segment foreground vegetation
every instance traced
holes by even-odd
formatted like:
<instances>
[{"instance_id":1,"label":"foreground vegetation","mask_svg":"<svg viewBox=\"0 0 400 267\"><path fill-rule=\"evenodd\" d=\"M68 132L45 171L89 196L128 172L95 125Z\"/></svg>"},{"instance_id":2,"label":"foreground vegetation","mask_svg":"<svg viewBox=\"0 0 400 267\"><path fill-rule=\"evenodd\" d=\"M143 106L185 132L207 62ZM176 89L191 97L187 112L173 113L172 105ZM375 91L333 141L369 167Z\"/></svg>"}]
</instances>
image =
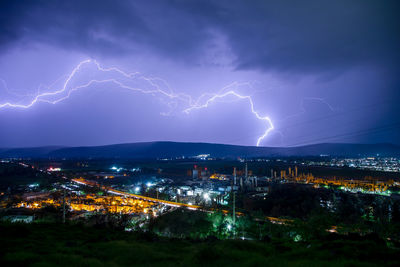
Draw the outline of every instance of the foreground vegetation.
<instances>
[{"instance_id":1,"label":"foreground vegetation","mask_svg":"<svg viewBox=\"0 0 400 267\"><path fill-rule=\"evenodd\" d=\"M4 191L5 207L0 212L0 218L5 218L9 215L24 214L34 215L34 224L18 224L0 223L0 266L51 266L58 265L99 266L103 265L122 266L130 265L149 266L169 266L173 265L192 266L241 265L245 266L274 265L324 266L391 265L400 266L400 198L397 194L391 197L368 194L355 194L341 191L334 188L314 188L308 185L269 183L268 196L238 191L235 198L236 210L243 215L234 217L219 211L213 213L183 209L172 209L160 216L152 217L145 214L139 215L99 212L82 215L71 212L67 204L66 211L67 224L63 224L63 211L61 207L47 206L38 210L13 209L13 203L19 202L28 185L36 184L35 191L51 191L54 183L61 179L55 174L49 174L15 164L9 167L0 165L0 189ZM229 204L223 208L231 212L233 200L231 193L227 199ZM87 193L98 193L99 189L88 187L83 190ZM61 192L52 192L52 198L60 199Z\"/></svg>"},{"instance_id":2,"label":"foreground vegetation","mask_svg":"<svg viewBox=\"0 0 400 267\"><path fill-rule=\"evenodd\" d=\"M43 224L8 224L2 223L0 227L0 247L0 266L51 266L55 265L64 266L102 266L106 265L121 266L131 265L160 266L171 266L175 265L190 266L242 265L247 266L271 265L319 266L323 265L334 266L348 266L361 265L365 266L386 265L398 265L400 261L397 248L388 248L383 240L371 235L361 237L356 235L342 235L332 234L320 240L294 242L288 239L273 239L262 241L222 240L211 238L201 240L189 239L175 239L160 237L151 233L125 232L108 228L88 227L81 225Z\"/></svg>"}]
</instances>

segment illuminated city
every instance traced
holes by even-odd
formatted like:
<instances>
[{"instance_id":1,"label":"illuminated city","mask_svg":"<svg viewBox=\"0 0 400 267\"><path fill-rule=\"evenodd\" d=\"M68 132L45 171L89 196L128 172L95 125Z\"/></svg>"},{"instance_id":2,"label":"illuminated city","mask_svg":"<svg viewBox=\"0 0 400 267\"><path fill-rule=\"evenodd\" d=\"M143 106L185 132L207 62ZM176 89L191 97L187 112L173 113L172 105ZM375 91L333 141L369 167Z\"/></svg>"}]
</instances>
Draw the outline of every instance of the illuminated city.
<instances>
[{"instance_id":1,"label":"illuminated city","mask_svg":"<svg viewBox=\"0 0 400 267\"><path fill-rule=\"evenodd\" d=\"M124 1L102 0L2 0L0 8L0 266L391 266L400 266L400 74L400 2L393 0L282 1L262 0L146 0Z\"/></svg>"},{"instance_id":2,"label":"illuminated city","mask_svg":"<svg viewBox=\"0 0 400 267\"><path fill-rule=\"evenodd\" d=\"M370 157L365 158L356 158L332 159L328 162L324 161L316 162L311 161L306 164L312 165L329 166L342 167L346 166L346 167L362 169L368 170L372 170L390 172L400 172L400 159L396 158L392 158Z\"/></svg>"}]
</instances>

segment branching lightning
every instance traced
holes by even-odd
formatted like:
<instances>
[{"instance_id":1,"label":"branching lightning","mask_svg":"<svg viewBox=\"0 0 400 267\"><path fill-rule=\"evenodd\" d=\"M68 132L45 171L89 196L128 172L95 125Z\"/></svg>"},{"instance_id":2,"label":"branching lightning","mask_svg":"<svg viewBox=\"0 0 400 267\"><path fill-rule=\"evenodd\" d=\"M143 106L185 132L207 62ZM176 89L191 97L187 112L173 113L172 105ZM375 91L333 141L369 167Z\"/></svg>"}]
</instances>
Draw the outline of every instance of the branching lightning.
<instances>
[{"instance_id":1,"label":"branching lightning","mask_svg":"<svg viewBox=\"0 0 400 267\"><path fill-rule=\"evenodd\" d=\"M146 77L137 72L127 73L116 67L104 68L95 60L88 59L81 62L75 67L69 75L62 76L66 78L61 88L57 90L40 93L40 86L36 95L29 94L25 95L18 95L9 91L3 79L2 82L8 93L21 97L31 97L30 102L24 104L8 102L0 103L0 109L5 108L15 108L28 109L39 102L44 102L52 104L56 104L69 98L73 91L89 87L94 84L111 83L121 88L146 94L156 95L157 94L161 95L172 101L180 101L185 104L185 108L181 111L187 114L194 110L198 110L208 108L211 103L219 101L224 98L233 97L237 100L245 100L249 103L251 112L256 118L265 124L266 129L262 135L258 137L256 145L260 146L261 142L267 137L270 132L274 130L274 126L272 120L267 116L262 116L255 109L253 99L250 95L243 95L231 89L244 84L235 82L223 88L220 92L215 94L209 93L202 94L195 102L190 95L179 93L174 93L166 81L157 77ZM113 78L105 79L93 79L85 83L75 86L70 86L71 82L78 73L82 70L84 66L89 64L93 64L97 70L103 73L110 72L114 72L119 74L126 79L132 79L143 80L149 85L151 89L147 90L137 87L131 86L118 79ZM167 113L162 113L162 115L169 115L172 110L177 106L177 102L169 102L167 103L171 110ZM168 90L163 89L159 83L162 83ZM46 87L49 89L53 86Z\"/></svg>"},{"instance_id":2,"label":"branching lightning","mask_svg":"<svg viewBox=\"0 0 400 267\"><path fill-rule=\"evenodd\" d=\"M251 111L255 116L258 119L267 123L267 128L264 133L264 134L260 136L257 140L256 146L259 146L263 139L267 137L267 136L274 128L273 124L271 120L268 116L263 117L256 111L255 111L253 99L249 96L239 94L234 91L227 91L227 92L220 94L216 94L214 95L210 98L203 104L195 104L188 108L183 111L186 113L188 113L193 110L206 108L210 105L209 104L221 98L223 98L229 96L233 96L239 99L243 99L247 100L250 104Z\"/></svg>"}]
</instances>

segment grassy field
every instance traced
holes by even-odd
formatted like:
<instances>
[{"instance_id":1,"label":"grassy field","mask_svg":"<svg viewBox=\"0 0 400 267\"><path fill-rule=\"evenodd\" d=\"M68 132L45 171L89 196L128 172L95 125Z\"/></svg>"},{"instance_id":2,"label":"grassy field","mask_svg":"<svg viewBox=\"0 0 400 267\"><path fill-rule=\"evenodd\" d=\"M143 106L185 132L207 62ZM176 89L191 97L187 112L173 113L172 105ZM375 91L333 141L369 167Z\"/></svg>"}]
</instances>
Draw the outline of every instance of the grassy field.
<instances>
[{"instance_id":1,"label":"grassy field","mask_svg":"<svg viewBox=\"0 0 400 267\"><path fill-rule=\"evenodd\" d=\"M0 224L1 266L126 266L130 265L145 266L261 266L357 266L396 265L400 264L400 258L398 250L387 247L385 242L376 238L368 237L353 237L333 235L323 241L316 241L304 243L287 240L252 241L230 240L205 240L201 241L191 240L165 239L150 234L125 232L101 228L90 228L78 225L42 224L23 225L19 224Z\"/></svg>"}]
</instances>

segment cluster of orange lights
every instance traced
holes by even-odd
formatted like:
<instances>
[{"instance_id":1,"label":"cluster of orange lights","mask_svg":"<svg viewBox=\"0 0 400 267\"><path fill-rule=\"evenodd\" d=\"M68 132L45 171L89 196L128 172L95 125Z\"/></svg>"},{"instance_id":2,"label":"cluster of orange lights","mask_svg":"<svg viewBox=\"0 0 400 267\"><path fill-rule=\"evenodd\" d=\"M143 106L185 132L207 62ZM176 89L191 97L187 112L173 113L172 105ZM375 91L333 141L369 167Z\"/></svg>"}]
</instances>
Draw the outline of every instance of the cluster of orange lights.
<instances>
[{"instance_id":1,"label":"cluster of orange lights","mask_svg":"<svg viewBox=\"0 0 400 267\"><path fill-rule=\"evenodd\" d=\"M292 177L297 182L303 182L308 183L325 185L332 186L342 186L346 188L351 189L361 188L368 191L378 191L382 192L387 190L390 187L395 185L393 180L382 181L378 181L372 178L368 179L361 180L337 178L336 177L330 178L321 178L315 177L311 174L306 175L302 174L297 177Z\"/></svg>"},{"instance_id":2,"label":"cluster of orange lights","mask_svg":"<svg viewBox=\"0 0 400 267\"><path fill-rule=\"evenodd\" d=\"M129 214L136 213L154 213L153 209L156 204L155 203L139 199L132 198L119 196L105 196L87 195L83 197L73 196L75 197L69 197L65 199L66 203L72 211L104 212L115 213ZM32 201L22 201L17 204L16 207L35 209L40 209L47 206L52 206L59 207L63 205L63 199L54 199L51 198L47 199L43 199Z\"/></svg>"},{"instance_id":3,"label":"cluster of orange lights","mask_svg":"<svg viewBox=\"0 0 400 267\"><path fill-rule=\"evenodd\" d=\"M213 174L209 177L210 179L223 180L229 180L229 177L227 175L214 173L215 174Z\"/></svg>"}]
</instances>

